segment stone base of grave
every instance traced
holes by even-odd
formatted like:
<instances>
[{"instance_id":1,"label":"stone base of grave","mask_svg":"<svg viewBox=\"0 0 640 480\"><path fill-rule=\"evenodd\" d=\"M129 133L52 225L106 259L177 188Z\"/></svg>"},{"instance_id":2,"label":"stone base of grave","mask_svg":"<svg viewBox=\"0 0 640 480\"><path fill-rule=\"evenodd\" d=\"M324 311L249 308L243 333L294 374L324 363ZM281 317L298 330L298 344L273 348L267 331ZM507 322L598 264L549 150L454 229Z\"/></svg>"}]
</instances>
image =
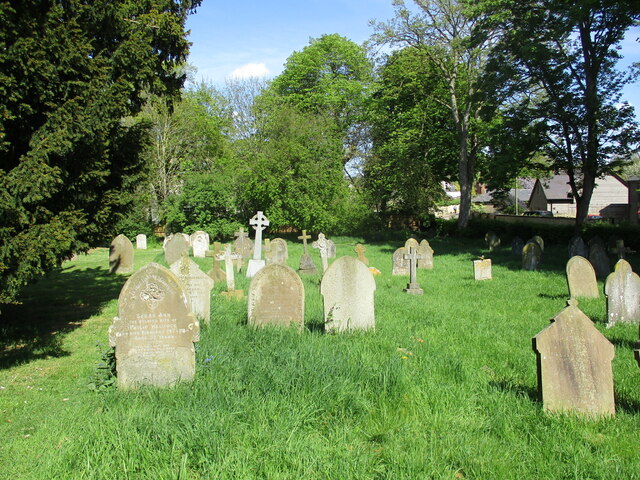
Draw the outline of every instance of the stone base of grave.
<instances>
[{"instance_id":1,"label":"stone base of grave","mask_svg":"<svg viewBox=\"0 0 640 480\"><path fill-rule=\"evenodd\" d=\"M298 273L303 274L317 274L317 269L314 263L309 254L303 254L300 260L299 266Z\"/></svg>"},{"instance_id":2,"label":"stone base of grave","mask_svg":"<svg viewBox=\"0 0 640 480\"><path fill-rule=\"evenodd\" d=\"M215 281L213 282L218 282L225 281L226 279L226 275L224 271L219 267L215 267L213 268L207 272L207 275Z\"/></svg>"},{"instance_id":3,"label":"stone base of grave","mask_svg":"<svg viewBox=\"0 0 640 480\"><path fill-rule=\"evenodd\" d=\"M221 292L221 295L227 298L239 300L244 298L244 290L234 290L230 291L225 291Z\"/></svg>"},{"instance_id":4,"label":"stone base of grave","mask_svg":"<svg viewBox=\"0 0 640 480\"><path fill-rule=\"evenodd\" d=\"M260 270L265 267L266 264L264 259L250 259L247 267L246 276L247 278L251 278Z\"/></svg>"},{"instance_id":5,"label":"stone base of grave","mask_svg":"<svg viewBox=\"0 0 640 480\"><path fill-rule=\"evenodd\" d=\"M424 290L416 283L410 283L406 286L408 287L402 290L406 292L406 293L414 295L420 295L424 294Z\"/></svg>"}]
</instances>

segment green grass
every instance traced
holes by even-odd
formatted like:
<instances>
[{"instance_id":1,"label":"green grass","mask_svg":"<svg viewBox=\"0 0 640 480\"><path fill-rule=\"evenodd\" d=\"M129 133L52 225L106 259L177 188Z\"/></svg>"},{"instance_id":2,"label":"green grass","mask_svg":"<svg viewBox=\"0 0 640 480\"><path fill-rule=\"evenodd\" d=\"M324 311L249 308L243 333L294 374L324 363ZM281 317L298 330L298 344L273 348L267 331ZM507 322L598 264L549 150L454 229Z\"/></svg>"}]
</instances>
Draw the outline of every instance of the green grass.
<instances>
[{"instance_id":1,"label":"green grass","mask_svg":"<svg viewBox=\"0 0 640 480\"><path fill-rule=\"evenodd\" d=\"M391 276L391 255L400 244L369 243L365 255L382 273L376 280L376 331L329 336L322 332L322 300L319 290L320 275L302 278L306 289L305 332L273 328L256 330L246 327L246 302L222 298L223 283L214 286L211 324L203 327L196 354L196 381L167 390L147 389L122 392L112 389L97 393L87 388L107 342L107 330L117 310L117 295L127 277L107 275L107 249L95 250L25 290L23 305L2 306L0 361L0 479L420 479L424 478L533 479L640 478L640 370L632 355L638 336L638 326L618 325L606 330L605 299L584 301L579 305L616 347L614 370L617 417L597 420L544 414L537 398L536 366L530 340L564 307L568 292L564 275L566 245L548 246L541 272L525 272L506 246L489 255L482 242L447 238L431 241L436 254L434 271L419 270L418 279L426 294L416 297L402 293L408 278ZM473 282L471 261L483 253L493 258L493 281ZM151 261L164 262L160 249L136 252L135 269ZM339 255L352 255L357 238L335 238ZM290 243L290 266L296 268L302 245ZM246 291L249 281L240 275L235 284ZM210 267L210 259L195 259L206 272ZM631 259L635 272L640 267L637 255ZM320 269L317 250L311 252Z\"/></svg>"}]
</instances>

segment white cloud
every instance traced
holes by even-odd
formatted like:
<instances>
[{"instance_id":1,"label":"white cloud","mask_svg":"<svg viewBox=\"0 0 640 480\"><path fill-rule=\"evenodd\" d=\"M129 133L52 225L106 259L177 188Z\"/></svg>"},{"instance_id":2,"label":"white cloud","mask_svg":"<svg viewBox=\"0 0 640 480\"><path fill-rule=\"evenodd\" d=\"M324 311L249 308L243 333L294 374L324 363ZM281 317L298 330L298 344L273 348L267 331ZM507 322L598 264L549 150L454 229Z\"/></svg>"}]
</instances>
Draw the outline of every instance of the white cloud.
<instances>
[{"instance_id":1,"label":"white cloud","mask_svg":"<svg viewBox=\"0 0 640 480\"><path fill-rule=\"evenodd\" d=\"M230 76L233 78L239 78L262 77L267 76L271 73L264 63L249 63L235 69Z\"/></svg>"}]
</instances>

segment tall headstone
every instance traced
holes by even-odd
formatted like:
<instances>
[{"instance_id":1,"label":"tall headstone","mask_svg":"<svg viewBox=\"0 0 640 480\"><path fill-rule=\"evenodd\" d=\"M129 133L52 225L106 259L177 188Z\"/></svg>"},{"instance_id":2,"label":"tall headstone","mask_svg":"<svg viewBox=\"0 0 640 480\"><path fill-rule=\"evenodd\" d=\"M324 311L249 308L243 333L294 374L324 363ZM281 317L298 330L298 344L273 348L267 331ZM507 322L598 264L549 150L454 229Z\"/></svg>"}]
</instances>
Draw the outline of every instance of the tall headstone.
<instances>
[{"instance_id":1,"label":"tall headstone","mask_svg":"<svg viewBox=\"0 0 640 480\"><path fill-rule=\"evenodd\" d=\"M605 284L605 293L607 300L607 315L608 321L607 326L610 327L617 323L627 323L640 324L640 277L632 271L631 265L625 260L621 259L616 264L614 272L607 277Z\"/></svg>"},{"instance_id":2,"label":"tall headstone","mask_svg":"<svg viewBox=\"0 0 640 480\"><path fill-rule=\"evenodd\" d=\"M253 277L257 272L265 266L265 260L262 259L262 231L269 225L269 221L262 211L258 211L250 220L250 225L255 229L255 236L253 258L249 260L246 275L249 278Z\"/></svg>"},{"instance_id":3,"label":"tall headstone","mask_svg":"<svg viewBox=\"0 0 640 480\"><path fill-rule=\"evenodd\" d=\"M538 243L532 241L525 245L522 251L522 270L537 270L542 256L542 252L540 248Z\"/></svg>"},{"instance_id":4,"label":"tall headstone","mask_svg":"<svg viewBox=\"0 0 640 480\"><path fill-rule=\"evenodd\" d=\"M500 245L501 241L497 234L493 232L487 232L485 235L485 241L490 252L492 252Z\"/></svg>"},{"instance_id":5,"label":"tall headstone","mask_svg":"<svg viewBox=\"0 0 640 480\"><path fill-rule=\"evenodd\" d=\"M165 259L168 265L170 265L182 258L182 257L186 252L187 256L189 251L189 246L183 234L173 234L168 241L165 246L164 251L165 255Z\"/></svg>"},{"instance_id":6,"label":"tall headstone","mask_svg":"<svg viewBox=\"0 0 640 480\"><path fill-rule=\"evenodd\" d=\"M599 298L599 294L595 271L589 261L585 258L581 256L575 255L569 259L566 265L566 273L569 292L570 297L575 298Z\"/></svg>"},{"instance_id":7,"label":"tall headstone","mask_svg":"<svg viewBox=\"0 0 640 480\"><path fill-rule=\"evenodd\" d=\"M220 264L220 259L217 257L221 254L222 250L220 242L214 242L214 250L205 252L205 257L213 259L212 269L207 272L207 275L215 281L213 282L220 282L225 280L226 278L225 272L221 269ZM238 257L242 257L238 253Z\"/></svg>"},{"instance_id":8,"label":"tall headstone","mask_svg":"<svg viewBox=\"0 0 640 480\"><path fill-rule=\"evenodd\" d=\"M191 381L195 373L195 351L193 343L199 341L199 325L195 316L192 312L189 300L179 279L169 270L155 263L150 263L139 270L130 277L123 287L118 300L118 314L109 330L109 343L115 350L117 375L119 388L128 389L144 385L161 386L171 386L180 381Z\"/></svg>"},{"instance_id":9,"label":"tall headstone","mask_svg":"<svg viewBox=\"0 0 640 480\"><path fill-rule=\"evenodd\" d=\"M408 248L409 253L404 253L404 259L409 262L410 282L404 290L407 293L414 295L422 295L424 292L420 286L417 281L417 266L420 256L417 251L417 247L411 246ZM407 247L405 247L405 252L407 249Z\"/></svg>"},{"instance_id":10,"label":"tall headstone","mask_svg":"<svg viewBox=\"0 0 640 480\"><path fill-rule=\"evenodd\" d=\"M375 327L374 294L376 287L374 277L368 268L356 258L345 256L336 260L326 271L321 282L321 293L323 297L325 330L329 332L335 331L340 332L352 330L367 330Z\"/></svg>"},{"instance_id":11,"label":"tall headstone","mask_svg":"<svg viewBox=\"0 0 640 480\"><path fill-rule=\"evenodd\" d=\"M303 254L300 259L298 272L302 274L313 274L317 273L316 267L308 252L308 247L307 240L311 239L311 235L307 235L306 230L302 230L302 235L297 237L299 239L303 241Z\"/></svg>"},{"instance_id":12,"label":"tall headstone","mask_svg":"<svg viewBox=\"0 0 640 480\"><path fill-rule=\"evenodd\" d=\"M170 266L170 270L180 279L187 295L189 298L192 311L198 319L203 321L206 325L210 323L210 317L211 291L214 286L214 280L202 271L196 263L185 254L181 259L175 262Z\"/></svg>"},{"instance_id":13,"label":"tall headstone","mask_svg":"<svg viewBox=\"0 0 640 480\"><path fill-rule=\"evenodd\" d=\"M519 237L515 237L512 241L511 245L511 249L512 255L519 257L523 256L522 255L522 251L524 247L524 241Z\"/></svg>"},{"instance_id":14,"label":"tall headstone","mask_svg":"<svg viewBox=\"0 0 640 480\"><path fill-rule=\"evenodd\" d=\"M611 272L610 261L607 253L602 243L594 241L589 244L589 260L593 266L597 277L604 280Z\"/></svg>"},{"instance_id":15,"label":"tall headstone","mask_svg":"<svg viewBox=\"0 0 640 480\"><path fill-rule=\"evenodd\" d=\"M434 251L427 240L423 239L420 243L418 249L418 253L420 257L418 261L418 269L425 269L429 270L433 269L433 263Z\"/></svg>"},{"instance_id":16,"label":"tall headstone","mask_svg":"<svg viewBox=\"0 0 640 480\"><path fill-rule=\"evenodd\" d=\"M134 251L131 241L124 235L120 234L111 242L109 253L109 272L111 273L124 274L133 272Z\"/></svg>"},{"instance_id":17,"label":"tall headstone","mask_svg":"<svg viewBox=\"0 0 640 480\"><path fill-rule=\"evenodd\" d=\"M195 231L190 237L190 241L192 248L193 252L193 256L197 258L205 258L206 253L209 249L210 239L209 234L203 231Z\"/></svg>"},{"instance_id":18,"label":"tall headstone","mask_svg":"<svg viewBox=\"0 0 640 480\"><path fill-rule=\"evenodd\" d=\"M147 236L144 234L138 234L136 237L136 249L146 250L147 248Z\"/></svg>"},{"instance_id":19,"label":"tall headstone","mask_svg":"<svg viewBox=\"0 0 640 480\"><path fill-rule=\"evenodd\" d=\"M323 268L323 272L326 272L328 265L328 260L330 252L330 245L328 241L323 233L319 233L317 240L312 243L312 247L318 249L320 254L321 259Z\"/></svg>"},{"instance_id":20,"label":"tall headstone","mask_svg":"<svg viewBox=\"0 0 640 480\"><path fill-rule=\"evenodd\" d=\"M269 254L265 255L267 264L276 263L287 264L288 256L288 248L287 244L285 240L281 238L275 238L270 241L269 250Z\"/></svg>"},{"instance_id":21,"label":"tall headstone","mask_svg":"<svg viewBox=\"0 0 640 480\"><path fill-rule=\"evenodd\" d=\"M406 276L410 274L410 268L408 260L404 258L406 251L404 247L400 247L394 252L393 257L392 275L397 276Z\"/></svg>"},{"instance_id":22,"label":"tall headstone","mask_svg":"<svg viewBox=\"0 0 640 480\"><path fill-rule=\"evenodd\" d=\"M570 299L566 308L553 319L551 324L532 339L533 348L537 358L538 383L545 412L573 412L592 416L607 415L615 415L612 363L615 354L614 347L597 329L592 322L578 307L576 299Z\"/></svg>"},{"instance_id":23,"label":"tall headstone","mask_svg":"<svg viewBox=\"0 0 640 480\"><path fill-rule=\"evenodd\" d=\"M474 273L474 280L485 280L492 279L492 264L491 259L486 259L482 258L473 261Z\"/></svg>"},{"instance_id":24,"label":"tall headstone","mask_svg":"<svg viewBox=\"0 0 640 480\"><path fill-rule=\"evenodd\" d=\"M327 258L336 258L337 252L336 246L332 239L326 239L327 245Z\"/></svg>"},{"instance_id":25,"label":"tall headstone","mask_svg":"<svg viewBox=\"0 0 640 480\"><path fill-rule=\"evenodd\" d=\"M358 260L362 262L364 264L368 266L369 265L369 261L364 255L366 249L363 244L358 243L354 249L357 255Z\"/></svg>"},{"instance_id":26,"label":"tall headstone","mask_svg":"<svg viewBox=\"0 0 640 480\"><path fill-rule=\"evenodd\" d=\"M224 260L225 264L225 275L227 287L227 291L222 293L223 296L237 298L235 299L243 298L244 294L244 290L236 290L235 285L235 278L234 274L233 261L242 256L238 253L232 252L230 244L226 244L224 253L216 256L217 260Z\"/></svg>"},{"instance_id":27,"label":"tall headstone","mask_svg":"<svg viewBox=\"0 0 640 480\"><path fill-rule=\"evenodd\" d=\"M588 259L589 254L589 250L587 246L582 237L578 235L574 235L571 239L569 243L568 248L569 258L576 256L580 256Z\"/></svg>"},{"instance_id":28,"label":"tall headstone","mask_svg":"<svg viewBox=\"0 0 640 480\"><path fill-rule=\"evenodd\" d=\"M248 324L255 326L275 325L282 326L296 326L302 330L304 323L304 285L296 272L286 265L274 263L259 270L250 283L248 295Z\"/></svg>"}]
</instances>

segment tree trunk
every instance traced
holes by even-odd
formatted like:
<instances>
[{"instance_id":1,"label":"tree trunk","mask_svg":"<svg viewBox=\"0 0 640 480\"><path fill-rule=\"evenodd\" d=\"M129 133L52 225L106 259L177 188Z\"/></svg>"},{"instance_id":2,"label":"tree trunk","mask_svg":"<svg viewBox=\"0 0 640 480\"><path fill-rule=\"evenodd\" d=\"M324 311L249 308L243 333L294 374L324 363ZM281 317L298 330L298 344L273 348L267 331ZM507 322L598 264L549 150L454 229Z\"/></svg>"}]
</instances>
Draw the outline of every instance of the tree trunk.
<instances>
[{"instance_id":1,"label":"tree trunk","mask_svg":"<svg viewBox=\"0 0 640 480\"><path fill-rule=\"evenodd\" d=\"M458 139L460 148L459 165L460 201L460 205L457 224L457 229L466 229L470 218L471 208L472 186L474 175L474 170L473 159L470 157L468 149L468 133L465 128L458 127Z\"/></svg>"},{"instance_id":2,"label":"tree trunk","mask_svg":"<svg viewBox=\"0 0 640 480\"><path fill-rule=\"evenodd\" d=\"M583 181L582 193L576 200L576 228L578 228L587 221L590 203L595 184L595 177L588 172L585 171Z\"/></svg>"}]
</instances>

